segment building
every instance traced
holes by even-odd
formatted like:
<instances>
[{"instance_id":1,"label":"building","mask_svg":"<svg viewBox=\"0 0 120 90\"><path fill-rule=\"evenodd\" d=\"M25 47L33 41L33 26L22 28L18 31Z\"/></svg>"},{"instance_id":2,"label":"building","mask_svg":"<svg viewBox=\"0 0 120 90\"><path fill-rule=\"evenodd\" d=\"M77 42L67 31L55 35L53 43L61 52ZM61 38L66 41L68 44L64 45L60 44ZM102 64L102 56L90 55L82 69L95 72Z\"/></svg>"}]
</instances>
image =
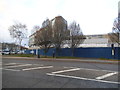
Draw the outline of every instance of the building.
<instances>
[{"instance_id":1,"label":"building","mask_svg":"<svg viewBox=\"0 0 120 90\"><path fill-rule=\"evenodd\" d=\"M53 31L53 38L55 34L55 32L59 32L59 31L64 32L61 34L64 35L64 33L68 31L68 29L67 29L67 21L62 16L58 16L56 17L50 21L51 22L51 25L53 29L52 30ZM62 27L59 27L60 25L62 25ZM58 31L56 31L57 29ZM63 30L63 31L61 31L61 30ZM58 28L60 28L58 29ZM62 29L61 29L62 28ZM59 29L60 29L60 30Z\"/></svg>"},{"instance_id":2,"label":"building","mask_svg":"<svg viewBox=\"0 0 120 90\"><path fill-rule=\"evenodd\" d=\"M118 47L118 44L117 43L113 43L110 39L108 35L109 34L100 34L98 35L85 35L86 38L83 43L78 46L79 47L111 47L111 44L114 44L114 47ZM69 44L68 46L69 43L65 44L62 48L69 48ZM69 42L68 40L67 42Z\"/></svg>"},{"instance_id":3,"label":"building","mask_svg":"<svg viewBox=\"0 0 120 90\"><path fill-rule=\"evenodd\" d=\"M85 35L86 38L83 43L79 45L79 47L111 47L112 42L111 41L109 37L108 34L99 34L99 35ZM64 45L63 46L62 48L69 48L69 46L68 43ZM118 47L117 44L114 44L115 47ZM34 47L34 48L36 48ZM69 41L68 41L69 42ZM33 47L32 47L33 48Z\"/></svg>"},{"instance_id":4,"label":"building","mask_svg":"<svg viewBox=\"0 0 120 90\"><path fill-rule=\"evenodd\" d=\"M108 34L101 34L97 35L86 35L86 38L84 42L82 42L84 43L79 46L81 47L111 47L112 42L109 37ZM113 45L116 47L117 47L117 44Z\"/></svg>"},{"instance_id":5,"label":"building","mask_svg":"<svg viewBox=\"0 0 120 90\"><path fill-rule=\"evenodd\" d=\"M58 26L56 24L57 21L58 25L63 25L64 28L60 30L63 30L62 33L63 36L65 32L66 33L70 34L70 32L67 28L67 22L62 16L58 16L52 19L53 20L48 20L48 19L42 23L42 28L41 29L37 31L33 34L29 36L29 49L35 49L40 48L36 46L35 43L35 36L37 32L41 32L39 31L45 30L46 27L49 23L52 27L52 32L54 38L55 32L59 32L59 30L60 29L56 29ZM112 42L113 43L110 39L108 35L109 34L100 34L96 35L85 35L86 38L83 43L78 46L80 47L111 47ZM65 44L61 47L64 48L69 48L69 44L68 46L69 42L69 40L66 41L68 42L67 44L65 40ZM115 42L114 45L115 47L119 47L118 46ZM58 30L58 31L54 31L57 30Z\"/></svg>"},{"instance_id":6,"label":"building","mask_svg":"<svg viewBox=\"0 0 120 90\"><path fill-rule=\"evenodd\" d=\"M35 38L34 40L36 33L37 32L33 33L33 34L29 36L29 47L34 47L35 45Z\"/></svg>"},{"instance_id":7,"label":"building","mask_svg":"<svg viewBox=\"0 0 120 90\"><path fill-rule=\"evenodd\" d=\"M44 31L48 24L49 26L49 23L52 27L52 35L54 38L55 32L58 32L59 32L59 31L60 30L56 28L59 28L57 27L61 28L59 26L62 25L63 25L61 30L64 30L62 31L61 31L63 36L66 32L67 33L69 34L69 31L67 29L67 22L62 16L58 16L56 17L51 20L48 19L42 23L42 28L41 26L40 30L36 31L36 32L29 36L29 49L34 49L38 48L35 44L35 36L37 32L41 32L43 29ZM57 31L55 30L58 30L58 31ZM57 24L56 25L56 23L57 23Z\"/></svg>"},{"instance_id":8,"label":"building","mask_svg":"<svg viewBox=\"0 0 120 90\"><path fill-rule=\"evenodd\" d=\"M19 50L20 47L21 49L22 50L29 49L23 46L20 46L13 43L0 43L0 51L8 50L9 51L15 51Z\"/></svg>"}]
</instances>

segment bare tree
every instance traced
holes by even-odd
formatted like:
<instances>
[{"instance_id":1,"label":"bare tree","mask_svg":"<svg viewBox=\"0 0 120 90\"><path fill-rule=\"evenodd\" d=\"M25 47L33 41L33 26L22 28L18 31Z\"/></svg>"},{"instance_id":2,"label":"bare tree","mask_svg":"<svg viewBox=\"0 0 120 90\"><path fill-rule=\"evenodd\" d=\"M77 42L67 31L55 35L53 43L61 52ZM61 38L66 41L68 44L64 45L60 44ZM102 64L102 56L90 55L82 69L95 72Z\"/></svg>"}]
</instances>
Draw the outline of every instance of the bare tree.
<instances>
[{"instance_id":1,"label":"bare tree","mask_svg":"<svg viewBox=\"0 0 120 90\"><path fill-rule=\"evenodd\" d=\"M83 34L81 29L80 28L79 24L78 24L74 21L69 25L70 35L68 41L68 45L72 50L72 56L74 56L74 48L77 48L80 44L84 42L85 38L85 36Z\"/></svg>"},{"instance_id":2,"label":"bare tree","mask_svg":"<svg viewBox=\"0 0 120 90\"><path fill-rule=\"evenodd\" d=\"M40 26L36 25L32 27L34 28L31 30L31 34L32 34L39 30L40 28Z\"/></svg>"},{"instance_id":3,"label":"bare tree","mask_svg":"<svg viewBox=\"0 0 120 90\"><path fill-rule=\"evenodd\" d=\"M52 25L53 29L52 27L53 37L52 41L53 43L53 44L56 49L56 54L58 54L58 52L64 43L63 43L65 39L67 30L67 23L63 18L59 16L60 17L56 17L55 20L53 27Z\"/></svg>"},{"instance_id":4,"label":"bare tree","mask_svg":"<svg viewBox=\"0 0 120 90\"><path fill-rule=\"evenodd\" d=\"M109 37L111 42L114 43L118 43L119 46L120 44L119 37L119 33L108 33L108 37Z\"/></svg>"},{"instance_id":5,"label":"bare tree","mask_svg":"<svg viewBox=\"0 0 120 90\"><path fill-rule=\"evenodd\" d=\"M118 16L119 17L115 19L113 23L112 31L113 32L108 34L108 35L112 43L118 43L119 46L120 44L120 17Z\"/></svg>"},{"instance_id":6,"label":"bare tree","mask_svg":"<svg viewBox=\"0 0 120 90\"><path fill-rule=\"evenodd\" d=\"M16 23L8 28L9 31L12 38L15 39L15 43L18 43L19 46L21 46L21 43L23 39L27 38L27 26L26 25L19 22ZM19 49L21 49L20 47Z\"/></svg>"},{"instance_id":7,"label":"bare tree","mask_svg":"<svg viewBox=\"0 0 120 90\"><path fill-rule=\"evenodd\" d=\"M46 27L42 27L39 31L36 32L35 39L35 44L40 47L40 48L44 50L45 55L46 57L46 54L51 46L52 44L51 40L52 42L52 28L50 23L49 23L45 25L47 26ZM44 22L45 24L45 21Z\"/></svg>"}]
</instances>

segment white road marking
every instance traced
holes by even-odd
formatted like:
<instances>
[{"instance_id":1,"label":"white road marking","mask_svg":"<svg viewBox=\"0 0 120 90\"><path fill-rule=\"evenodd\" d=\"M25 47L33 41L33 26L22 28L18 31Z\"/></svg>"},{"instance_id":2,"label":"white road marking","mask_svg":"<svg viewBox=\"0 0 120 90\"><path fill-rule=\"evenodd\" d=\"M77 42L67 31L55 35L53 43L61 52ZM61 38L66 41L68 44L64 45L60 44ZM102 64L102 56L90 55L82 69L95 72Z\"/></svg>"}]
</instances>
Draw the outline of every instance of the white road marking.
<instances>
[{"instance_id":1,"label":"white road marking","mask_svg":"<svg viewBox=\"0 0 120 90\"><path fill-rule=\"evenodd\" d=\"M9 69L4 69L3 67L3 70L15 71L21 71L21 70Z\"/></svg>"},{"instance_id":2,"label":"white road marking","mask_svg":"<svg viewBox=\"0 0 120 90\"><path fill-rule=\"evenodd\" d=\"M79 68L77 67L70 67L62 66L65 68Z\"/></svg>"},{"instance_id":3,"label":"white road marking","mask_svg":"<svg viewBox=\"0 0 120 90\"><path fill-rule=\"evenodd\" d=\"M48 68L52 68L54 66L48 66L44 67L39 67L31 68L21 69L24 71L30 70L41 69Z\"/></svg>"},{"instance_id":4,"label":"white road marking","mask_svg":"<svg viewBox=\"0 0 120 90\"><path fill-rule=\"evenodd\" d=\"M31 64L22 64L24 65L20 65L10 66L4 67L6 68L10 68L17 67L28 66L33 65Z\"/></svg>"},{"instance_id":5,"label":"white road marking","mask_svg":"<svg viewBox=\"0 0 120 90\"><path fill-rule=\"evenodd\" d=\"M73 76L65 75L58 74L46 73L48 75L55 76L64 77L77 79L88 80L101 82L107 83L120 84L120 82L107 81L102 80L92 79L80 77Z\"/></svg>"},{"instance_id":6,"label":"white road marking","mask_svg":"<svg viewBox=\"0 0 120 90\"><path fill-rule=\"evenodd\" d=\"M42 64L32 64L34 65L38 66L37 65L41 66L45 66Z\"/></svg>"},{"instance_id":7,"label":"white road marking","mask_svg":"<svg viewBox=\"0 0 120 90\"><path fill-rule=\"evenodd\" d=\"M109 77L118 73L116 72L112 73L109 73L95 78L99 80L102 79Z\"/></svg>"},{"instance_id":8,"label":"white road marking","mask_svg":"<svg viewBox=\"0 0 120 90\"><path fill-rule=\"evenodd\" d=\"M104 70L92 69L81 68L79 69L87 70L98 71L103 71L112 72L116 72L116 71Z\"/></svg>"},{"instance_id":9,"label":"white road marking","mask_svg":"<svg viewBox=\"0 0 120 90\"><path fill-rule=\"evenodd\" d=\"M10 63L6 64L2 63L5 65L13 65L18 63Z\"/></svg>"},{"instance_id":10,"label":"white road marking","mask_svg":"<svg viewBox=\"0 0 120 90\"><path fill-rule=\"evenodd\" d=\"M92 69L84 68L79 68L82 70L82 69L85 70L97 71L101 71L112 72L117 72L117 71L105 70ZM70 68L78 68L80 67L67 67ZM67 68L66 66L65 68Z\"/></svg>"},{"instance_id":11,"label":"white road marking","mask_svg":"<svg viewBox=\"0 0 120 90\"><path fill-rule=\"evenodd\" d=\"M80 68L74 68L76 69L71 69L58 71L54 72L52 72L53 74L66 72L73 71L80 70Z\"/></svg>"}]
</instances>

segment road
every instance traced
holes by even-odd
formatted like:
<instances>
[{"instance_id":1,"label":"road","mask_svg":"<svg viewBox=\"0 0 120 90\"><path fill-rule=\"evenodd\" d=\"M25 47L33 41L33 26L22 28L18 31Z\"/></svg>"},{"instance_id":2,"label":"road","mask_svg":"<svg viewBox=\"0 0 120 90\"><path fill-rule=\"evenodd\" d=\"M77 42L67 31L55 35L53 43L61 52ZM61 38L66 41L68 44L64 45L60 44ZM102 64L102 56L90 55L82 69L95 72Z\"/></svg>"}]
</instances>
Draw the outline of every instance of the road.
<instances>
[{"instance_id":1,"label":"road","mask_svg":"<svg viewBox=\"0 0 120 90\"><path fill-rule=\"evenodd\" d=\"M91 63L75 61L69 61L59 60L57 61L56 59L46 60L31 59L15 58L3 58L2 60L2 64L0 61L0 65L2 65L2 87L5 88L118 88L118 85L120 85L120 83L118 80L118 64L107 64L95 63Z\"/></svg>"}]
</instances>

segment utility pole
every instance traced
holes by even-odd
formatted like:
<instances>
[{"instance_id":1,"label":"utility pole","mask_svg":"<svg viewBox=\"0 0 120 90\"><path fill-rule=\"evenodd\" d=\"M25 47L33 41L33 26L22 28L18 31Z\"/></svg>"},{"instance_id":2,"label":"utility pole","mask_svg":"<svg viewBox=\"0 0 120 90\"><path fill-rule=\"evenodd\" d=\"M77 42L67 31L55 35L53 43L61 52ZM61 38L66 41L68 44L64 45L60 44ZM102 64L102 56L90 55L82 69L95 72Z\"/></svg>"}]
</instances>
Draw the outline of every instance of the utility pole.
<instances>
[{"instance_id":1,"label":"utility pole","mask_svg":"<svg viewBox=\"0 0 120 90\"><path fill-rule=\"evenodd\" d=\"M40 58L39 52L39 48L38 47L37 52L38 58Z\"/></svg>"},{"instance_id":2,"label":"utility pole","mask_svg":"<svg viewBox=\"0 0 120 90\"><path fill-rule=\"evenodd\" d=\"M115 57L115 53L114 48L114 44L113 43L111 44L112 50L112 54L114 60Z\"/></svg>"}]
</instances>

